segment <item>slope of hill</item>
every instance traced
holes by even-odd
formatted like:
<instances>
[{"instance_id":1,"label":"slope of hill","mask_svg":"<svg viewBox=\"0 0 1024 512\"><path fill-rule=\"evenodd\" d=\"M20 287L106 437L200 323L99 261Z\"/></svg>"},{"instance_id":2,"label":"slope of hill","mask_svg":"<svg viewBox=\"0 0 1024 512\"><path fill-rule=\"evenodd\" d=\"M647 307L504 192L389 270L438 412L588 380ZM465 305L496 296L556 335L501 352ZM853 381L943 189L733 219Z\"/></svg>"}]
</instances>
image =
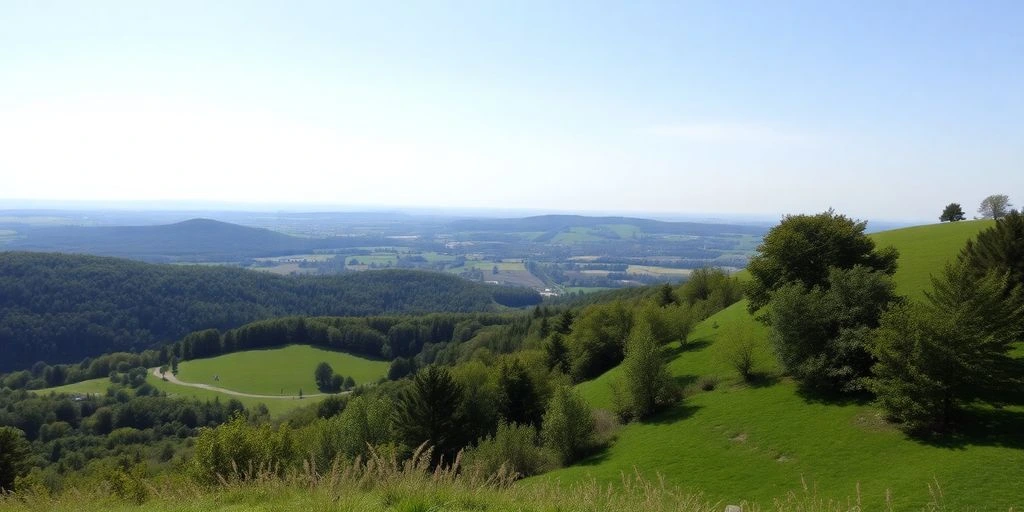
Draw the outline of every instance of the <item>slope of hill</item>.
<instances>
[{"instance_id":1,"label":"slope of hill","mask_svg":"<svg viewBox=\"0 0 1024 512\"><path fill-rule=\"evenodd\" d=\"M957 435L926 442L909 438L882 419L881 411L870 404L855 401L825 402L800 395L794 382L779 376L779 369L769 352L765 328L746 314L744 300L699 324L684 347L675 347L670 371L691 393L681 404L650 421L626 426L611 449L579 464L542 477L572 482L595 478L601 482L617 482L636 468L653 478L658 471L672 485L705 492L711 499L749 499L764 504L789 490L800 491L803 482L817 489L820 497L841 500L847 496L859 496L865 509L882 509L889 495L896 510L930 501L929 486L941 485L947 509L1005 509L1024 506L1019 484L1024 478L1024 403L1013 403L1003 408L974 410L974 422ZM874 235L881 245L895 245L901 252L900 271L896 276L901 291L919 294L929 274L954 255L968 238L984 227L986 223L961 223L952 225L925 226ZM742 332L759 340L759 369L768 376L754 385L743 384L725 361L725 340ZM595 380L581 384L578 389L594 406L610 406L610 382L618 375L618 367ZM697 382L718 382L707 392Z\"/></svg>"},{"instance_id":2,"label":"slope of hill","mask_svg":"<svg viewBox=\"0 0 1024 512\"><path fill-rule=\"evenodd\" d=\"M348 241L341 237L321 239L295 237L266 229L250 227L207 219L193 219L173 224L146 226L105 226L93 227L71 226L40 228L27 231L25 237L11 242L8 248L18 250L48 251L125 257L154 262L183 261L235 261L245 258L302 253L322 248L343 247Z\"/></svg>"},{"instance_id":3,"label":"slope of hill","mask_svg":"<svg viewBox=\"0 0 1024 512\"><path fill-rule=\"evenodd\" d=\"M880 248L889 245L895 246L900 252L899 266L895 276L898 293L912 297L919 298L923 296L923 291L931 286L930 275L939 272L945 263L955 257L963 247L968 239L972 238L984 229L995 224L990 220L978 220L920 226L875 233L870 236Z\"/></svg>"},{"instance_id":4,"label":"slope of hill","mask_svg":"<svg viewBox=\"0 0 1024 512\"><path fill-rule=\"evenodd\" d=\"M141 349L162 341L173 341L194 330L206 328L228 329L259 319L288 315L346 316L443 311L483 311L499 307L494 298L508 306L539 302L537 292L475 283L441 273L395 270L316 277L285 277L234 268L220 267L156 265L114 258L62 254L9 252L0 255L0 371L24 368L41 359L51 363L76 362L85 357L116 351Z\"/></svg>"}]
</instances>

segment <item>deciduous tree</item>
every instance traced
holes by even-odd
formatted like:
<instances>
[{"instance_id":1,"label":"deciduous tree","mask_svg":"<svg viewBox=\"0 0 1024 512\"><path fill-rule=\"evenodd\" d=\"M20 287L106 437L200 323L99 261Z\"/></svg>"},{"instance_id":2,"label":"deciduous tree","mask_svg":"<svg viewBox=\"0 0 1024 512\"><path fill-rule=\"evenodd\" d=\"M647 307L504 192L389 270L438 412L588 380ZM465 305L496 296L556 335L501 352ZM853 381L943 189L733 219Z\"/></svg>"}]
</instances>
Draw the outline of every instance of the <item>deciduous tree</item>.
<instances>
[{"instance_id":1,"label":"deciduous tree","mask_svg":"<svg viewBox=\"0 0 1024 512\"><path fill-rule=\"evenodd\" d=\"M850 269L857 265L891 275L895 272L898 253L892 246L878 250L873 240L863 233L867 222L857 221L830 210L816 215L789 215L769 231L747 268L752 278L747 284L748 309L753 313L768 304L774 291L795 282L807 290L816 286L824 288L828 286L828 276L831 268Z\"/></svg>"},{"instance_id":2,"label":"deciduous tree","mask_svg":"<svg viewBox=\"0 0 1024 512\"><path fill-rule=\"evenodd\" d=\"M1009 201L1009 197L1004 194L995 194L987 197L982 201L977 212L984 218L999 219L1006 216L1012 206Z\"/></svg>"}]
</instances>

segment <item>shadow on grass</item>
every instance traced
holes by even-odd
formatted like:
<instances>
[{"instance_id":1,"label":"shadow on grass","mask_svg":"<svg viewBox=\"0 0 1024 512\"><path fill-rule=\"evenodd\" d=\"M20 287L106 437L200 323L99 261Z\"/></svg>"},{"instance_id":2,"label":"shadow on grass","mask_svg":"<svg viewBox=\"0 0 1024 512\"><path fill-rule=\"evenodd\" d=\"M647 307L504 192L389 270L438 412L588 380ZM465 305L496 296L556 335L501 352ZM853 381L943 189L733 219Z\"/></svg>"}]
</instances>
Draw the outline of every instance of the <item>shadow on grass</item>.
<instances>
[{"instance_id":1,"label":"shadow on grass","mask_svg":"<svg viewBox=\"0 0 1024 512\"><path fill-rule=\"evenodd\" d=\"M989 446L1020 449L1024 448L1024 411L987 407L969 407L957 416L955 425L950 431L916 436L912 438L922 444L951 449L963 449L969 446Z\"/></svg>"},{"instance_id":2,"label":"shadow on grass","mask_svg":"<svg viewBox=\"0 0 1024 512\"><path fill-rule=\"evenodd\" d=\"M843 406L854 405L858 405L862 406L870 404L873 400L873 396L865 391L849 393L845 393L835 390L817 388L804 385L798 385L796 392L807 403Z\"/></svg>"},{"instance_id":3,"label":"shadow on grass","mask_svg":"<svg viewBox=\"0 0 1024 512\"><path fill-rule=\"evenodd\" d=\"M644 424L663 425L675 423L679 421L684 420L690 417L698 411L701 407L684 402L678 404L643 421Z\"/></svg>"},{"instance_id":4,"label":"shadow on grass","mask_svg":"<svg viewBox=\"0 0 1024 512\"><path fill-rule=\"evenodd\" d=\"M764 388L776 385L781 381L780 377L778 375L761 372L757 372L750 375L744 382L748 386L752 388Z\"/></svg>"},{"instance_id":5,"label":"shadow on grass","mask_svg":"<svg viewBox=\"0 0 1024 512\"><path fill-rule=\"evenodd\" d=\"M712 343L710 339L704 338L693 340L686 343L682 343L675 347L673 351L674 355L701 350L711 345Z\"/></svg>"},{"instance_id":6,"label":"shadow on grass","mask_svg":"<svg viewBox=\"0 0 1024 512\"><path fill-rule=\"evenodd\" d=\"M672 381L680 390L684 389L694 383L699 379L699 375L675 375L671 377Z\"/></svg>"}]
</instances>

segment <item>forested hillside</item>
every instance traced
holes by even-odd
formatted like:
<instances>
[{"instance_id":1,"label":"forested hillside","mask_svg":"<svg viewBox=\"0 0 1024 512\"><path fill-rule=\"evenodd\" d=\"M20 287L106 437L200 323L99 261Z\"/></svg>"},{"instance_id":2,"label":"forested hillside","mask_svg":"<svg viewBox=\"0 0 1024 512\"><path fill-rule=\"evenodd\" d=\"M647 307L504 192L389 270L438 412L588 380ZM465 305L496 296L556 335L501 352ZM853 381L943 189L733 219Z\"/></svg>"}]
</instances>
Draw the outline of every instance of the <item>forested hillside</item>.
<instances>
[{"instance_id":1,"label":"forested hillside","mask_svg":"<svg viewBox=\"0 0 1024 512\"><path fill-rule=\"evenodd\" d=\"M285 277L234 268L219 267L155 265L113 258L73 255L9 252L0 254L0 351L5 355L0 362L0 371L24 368L41 359L51 363L80 361L84 357L115 351L138 350L159 342L176 340L191 332L205 328L230 329L252 321L286 315L357 316L390 313L458 312L490 310L503 305L518 306L539 303L539 295L531 290L477 284L453 276L437 273L395 270L322 277Z\"/></svg>"}]
</instances>

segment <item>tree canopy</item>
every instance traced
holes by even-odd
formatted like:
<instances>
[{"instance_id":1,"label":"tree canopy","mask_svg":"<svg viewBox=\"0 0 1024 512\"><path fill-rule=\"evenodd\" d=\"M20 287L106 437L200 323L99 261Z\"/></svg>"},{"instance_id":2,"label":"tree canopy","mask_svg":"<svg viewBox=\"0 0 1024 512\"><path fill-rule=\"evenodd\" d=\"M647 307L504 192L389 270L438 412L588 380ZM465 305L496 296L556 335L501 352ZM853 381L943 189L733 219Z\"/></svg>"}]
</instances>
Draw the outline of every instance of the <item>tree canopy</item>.
<instances>
[{"instance_id":1,"label":"tree canopy","mask_svg":"<svg viewBox=\"0 0 1024 512\"><path fill-rule=\"evenodd\" d=\"M977 399L985 390L1000 387L1002 379L999 370L1011 344L1019 339L1024 309L1019 300L1021 288L1014 288L1015 301L1003 299L1008 275L992 271L977 279L963 260L946 265L941 275L932 278L933 288L924 304L914 303L895 308L884 315L870 348L877 360L867 386L877 395L879 403L890 416L903 422L909 430L929 428L943 430L947 428L961 404Z\"/></svg>"},{"instance_id":2,"label":"tree canopy","mask_svg":"<svg viewBox=\"0 0 1024 512\"><path fill-rule=\"evenodd\" d=\"M960 203L951 203L945 207L940 217L940 222L955 222L965 220L965 215Z\"/></svg>"},{"instance_id":3,"label":"tree canopy","mask_svg":"<svg viewBox=\"0 0 1024 512\"><path fill-rule=\"evenodd\" d=\"M996 219L997 220L1007 215L1012 205L1009 201L1009 197L1004 194L994 194L983 199L979 206L978 213L984 218Z\"/></svg>"},{"instance_id":4,"label":"tree canopy","mask_svg":"<svg viewBox=\"0 0 1024 512\"><path fill-rule=\"evenodd\" d=\"M854 220L830 210L816 215L789 215L769 231L747 268L752 278L747 284L748 309L753 313L768 304L772 292L790 283L797 283L807 289L817 286L826 286L830 268L850 269L858 265L869 269L891 274L895 273L898 255L895 248L876 249L874 241L865 234L866 222Z\"/></svg>"}]
</instances>

